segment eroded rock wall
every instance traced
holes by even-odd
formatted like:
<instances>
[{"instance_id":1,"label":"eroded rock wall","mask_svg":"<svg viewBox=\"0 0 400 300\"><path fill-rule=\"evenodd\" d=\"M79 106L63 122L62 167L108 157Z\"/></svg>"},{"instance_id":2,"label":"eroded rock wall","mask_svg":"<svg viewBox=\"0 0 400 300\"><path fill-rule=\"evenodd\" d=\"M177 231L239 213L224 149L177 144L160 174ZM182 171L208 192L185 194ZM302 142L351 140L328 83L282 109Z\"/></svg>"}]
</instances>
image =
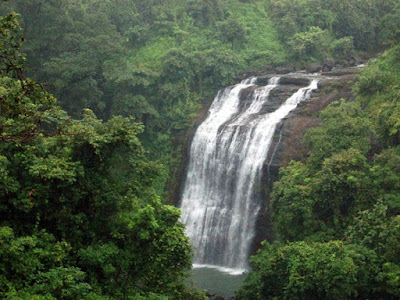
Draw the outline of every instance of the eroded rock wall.
<instances>
[{"instance_id":1,"label":"eroded rock wall","mask_svg":"<svg viewBox=\"0 0 400 300\"><path fill-rule=\"evenodd\" d=\"M360 69L352 67L352 68L335 69L329 72L320 73L316 76L320 76L319 88L310 99L302 103L293 111L277 126L270 151L264 165L263 180L263 205L256 226L256 235L252 247L252 255L260 246L261 241L266 240L271 241L275 239L274 232L268 209L270 198L270 194L273 184L279 177L279 168L286 166L292 160L306 161L308 150L302 142L305 132L309 129L319 124L318 114L331 103L342 98L352 99L351 86L356 75ZM299 88L307 86L311 80L304 74L287 74L283 75L267 74L257 78L256 84L260 86L268 84L269 79L275 76L282 76L278 87L271 91L270 99L274 99L264 108L265 112L274 111ZM207 117L209 104L206 108L200 111L194 123L192 130L178 137L175 142L182 147L182 162L174 177L174 185L169 187L171 204L179 206L180 194L183 183L191 140L197 127ZM243 91L240 98L244 104L250 94L259 87L255 86Z\"/></svg>"},{"instance_id":2,"label":"eroded rock wall","mask_svg":"<svg viewBox=\"0 0 400 300\"><path fill-rule=\"evenodd\" d=\"M351 91L351 87L356 75L360 72L360 68L343 68L323 73L319 84L319 88L308 101L300 103L298 107L288 115L280 125L276 128L271 149L264 165L263 179L264 191L264 200L262 209L257 222L257 232L252 249L254 253L260 246L262 240L274 241L275 236L268 208L270 200L270 193L274 182L279 179L279 169L287 165L291 160L304 161L307 159L308 148L302 142L306 131L311 128L316 127L319 123L319 113L331 103L342 98L349 99L353 99L354 97ZM284 80L297 87L306 85L300 80Z\"/></svg>"}]
</instances>

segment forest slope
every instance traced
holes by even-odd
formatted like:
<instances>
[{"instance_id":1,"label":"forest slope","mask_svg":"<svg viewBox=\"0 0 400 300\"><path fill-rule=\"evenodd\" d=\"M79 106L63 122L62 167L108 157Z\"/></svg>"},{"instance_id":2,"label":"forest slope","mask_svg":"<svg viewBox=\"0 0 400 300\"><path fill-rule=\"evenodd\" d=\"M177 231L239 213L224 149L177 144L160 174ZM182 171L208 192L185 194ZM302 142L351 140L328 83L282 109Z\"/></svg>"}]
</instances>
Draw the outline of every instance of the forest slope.
<instances>
[{"instance_id":1,"label":"forest slope","mask_svg":"<svg viewBox=\"0 0 400 300\"><path fill-rule=\"evenodd\" d=\"M189 129L198 109L207 104L219 88L231 84L246 71L287 64L300 67L312 62L332 59L344 64L357 52L373 52L380 48L386 36L392 34L397 22L393 14L396 1L382 1L298 0L218 0L118 1L117 5L111 0L75 1L14 0L2 3L1 14L14 9L21 14L26 42L24 47L28 57L27 74L45 85L59 100L60 105L74 117L79 117L83 108L90 107L100 118L108 120L113 115L134 116L137 121L145 123L145 132L140 136L149 151L150 158L161 161L164 167L156 184L159 194L164 190L166 181L170 180L181 160L179 147L173 139Z\"/></svg>"}]
</instances>

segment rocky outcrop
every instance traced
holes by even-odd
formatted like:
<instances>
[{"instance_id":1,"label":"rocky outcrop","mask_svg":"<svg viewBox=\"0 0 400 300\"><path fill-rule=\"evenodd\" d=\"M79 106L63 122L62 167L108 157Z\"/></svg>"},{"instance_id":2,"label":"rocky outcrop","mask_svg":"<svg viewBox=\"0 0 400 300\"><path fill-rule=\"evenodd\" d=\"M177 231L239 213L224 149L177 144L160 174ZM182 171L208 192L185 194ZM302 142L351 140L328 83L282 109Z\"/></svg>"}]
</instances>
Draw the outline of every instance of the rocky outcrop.
<instances>
[{"instance_id":1,"label":"rocky outcrop","mask_svg":"<svg viewBox=\"0 0 400 300\"><path fill-rule=\"evenodd\" d=\"M252 248L252 254L259 248L261 241L266 240L272 241L275 237L273 227L268 210L271 189L273 184L278 178L279 168L288 164L290 160L305 160L307 156L307 150L302 141L305 131L310 128L317 126L319 122L318 116L319 112L335 100L342 98L351 98L351 84L355 76L361 69L355 67L347 68L336 68L313 76L320 78L319 88L308 101L303 102L277 127L269 155L265 162L263 180L263 203L257 223L257 231ZM271 91L270 100L263 108L263 112L269 112L275 110L298 89L309 85L311 79L310 74L302 73L296 73L280 74L272 73L257 77L256 86L243 90L240 96L240 105L248 105L249 96L261 86L267 85L269 80L275 76L281 77L279 85ZM199 114L197 119L193 121L195 125L192 130L179 138L179 144L187 147L183 151L182 164L176 175L175 185L169 188L173 191L171 204L179 205L179 196L181 186L185 177L185 168L191 140L197 126L206 118L208 109L204 108Z\"/></svg>"},{"instance_id":2,"label":"rocky outcrop","mask_svg":"<svg viewBox=\"0 0 400 300\"><path fill-rule=\"evenodd\" d=\"M291 66L280 66L282 67L277 67L275 68L275 72L278 74L286 74L288 73L293 72L297 69L295 67Z\"/></svg>"},{"instance_id":3,"label":"rocky outcrop","mask_svg":"<svg viewBox=\"0 0 400 300\"><path fill-rule=\"evenodd\" d=\"M298 90L298 86L288 85L284 85L280 83L279 85L270 92L270 100L263 107L259 113L267 113L272 112L279 108L284 101L291 96L294 92ZM251 100L251 94L257 90L262 88L259 86L254 86L256 87L251 87L242 91L240 95L240 105L246 106L250 98ZM307 83L308 86L309 79Z\"/></svg>"},{"instance_id":4,"label":"rocky outcrop","mask_svg":"<svg viewBox=\"0 0 400 300\"><path fill-rule=\"evenodd\" d=\"M333 60L326 59L322 67L322 72L328 72L332 70L335 66L335 61Z\"/></svg>"},{"instance_id":5,"label":"rocky outcrop","mask_svg":"<svg viewBox=\"0 0 400 300\"><path fill-rule=\"evenodd\" d=\"M319 63L312 63L308 65L307 65L306 69L307 73L316 73L321 71L322 69L322 65Z\"/></svg>"},{"instance_id":6,"label":"rocky outcrop","mask_svg":"<svg viewBox=\"0 0 400 300\"><path fill-rule=\"evenodd\" d=\"M279 168L286 166L292 160L304 161L307 157L308 150L302 142L305 132L309 129L319 124L318 113L335 100L343 98L349 99L353 98L351 90L351 86L356 74L360 73L360 68L349 68L335 69L332 71L323 73L319 84L319 88L308 101L303 102L293 111L284 120L276 129L273 140L273 143L267 159L265 159L263 180L264 184L264 204L257 223L257 233L254 240L253 253L260 247L261 241L266 240L273 241L275 237L272 224L268 210L270 195L273 183L279 179Z\"/></svg>"},{"instance_id":7,"label":"rocky outcrop","mask_svg":"<svg viewBox=\"0 0 400 300\"><path fill-rule=\"evenodd\" d=\"M357 75L360 71L360 67L349 67L347 68L341 67L339 68L335 68L332 70L328 72L322 72L321 74L322 76L333 77L339 77L341 78L341 82L348 80L352 80L356 74ZM343 78L346 76L348 76L348 78Z\"/></svg>"},{"instance_id":8,"label":"rocky outcrop","mask_svg":"<svg viewBox=\"0 0 400 300\"><path fill-rule=\"evenodd\" d=\"M179 207L180 203L181 190L185 179L186 172L186 168L188 164L188 157L190 149L190 145L195 132L197 128L206 118L208 114L208 109L212 101L208 99L204 99L203 108L197 112L197 117L191 120L192 127L186 131L180 131L175 134L173 139L174 149L178 149L174 153L175 157L173 158L180 161L179 165L173 170L174 172L170 174L170 178L167 184L165 191L167 202L168 204L173 205Z\"/></svg>"},{"instance_id":9,"label":"rocky outcrop","mask_svg":"<svg viewBox=\"0 0 400 300\"><path fill-rule=\"evenodd\" d=\"M293 85L298 87L301 86L305 86L309 85L310 81L310 79L303 76L295 75L293 76L286 76L281 78L279 82L280 85Z\"/></svg>"}]
</instances>

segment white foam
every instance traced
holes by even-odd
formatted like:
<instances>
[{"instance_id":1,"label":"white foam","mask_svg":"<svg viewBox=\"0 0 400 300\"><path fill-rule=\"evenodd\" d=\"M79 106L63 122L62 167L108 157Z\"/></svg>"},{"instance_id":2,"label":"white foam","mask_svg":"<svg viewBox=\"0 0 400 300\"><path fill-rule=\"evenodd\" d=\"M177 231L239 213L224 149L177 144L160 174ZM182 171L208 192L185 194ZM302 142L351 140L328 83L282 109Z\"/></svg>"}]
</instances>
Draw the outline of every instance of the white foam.
<instances>
[{"instance_id":1,"label":"white foam","mask_svg":"<svg viewBox=\"0 0 400 300\"><path fill-rule=\"evenodd\" d=\"M239 268L238 269L234 268L230 268L219 266L204 264L193 264L193 268L196 269L203 268L214 269L219 271L223 273L227 273L227 274L235 276L242 275L248 272L248 270Z\"/></svg>"}]
</instances>

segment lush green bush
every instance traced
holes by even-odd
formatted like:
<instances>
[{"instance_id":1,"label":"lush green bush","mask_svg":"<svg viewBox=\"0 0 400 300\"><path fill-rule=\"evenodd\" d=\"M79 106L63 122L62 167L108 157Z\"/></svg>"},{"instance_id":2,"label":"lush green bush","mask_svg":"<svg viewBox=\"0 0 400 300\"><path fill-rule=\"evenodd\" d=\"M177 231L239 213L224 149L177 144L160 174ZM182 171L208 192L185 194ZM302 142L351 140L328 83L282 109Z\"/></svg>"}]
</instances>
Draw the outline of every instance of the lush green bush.
<instances>
[{"instance_id":1,"label":"lush green bush","mask_svg":"<svg viewBox=\"0 0 400 300\"><path fill-rule=\"evenodd\" d=\"M237 295L237 299L306 299L349 299L368 295L372 288L369 284L375 273L374 266L376 259L375 253L362 246L347 245L339 241L331 241L326 243L312 243L298 242L282 246L278 244L272 246L265 243L257 255L252 258L251 263L253 270L246 279L244 285Z\"/></svg>"},{"instance_id":2,"label":"lush green bush","mask_svg":"<svg viewBox=\"0 0 400 300\"><path fill-rule=\"evenodd\" d=\"M396 18L398 14L393 12L396 6L396 1L373 1L351 0L347 1L335 0L280 0L267 2L271 17L279 33L282 41L289 44L289 50L292 54L292 60L304 64L313 60L321 60L327 57L345 61L356 50L367 51L379 48L379 38L388 43L397 39Z\"/></svg>"},{"instance_id":3,"label":"lush green bush","mask_svg":"<svg viewBox=\"0 0 400 300\"><path fill-rule=\"evenodd\" d=\"M288 45L290 46L292 53L293 58L297 61L303 61L312 60L321 61L329 57L329 48L332 42L332 39L329 32L318 27L310 27L308 31L294 34L288 41Z\"/></svg>"},{"instance_id":4,"label":"lush green bush","mask_svg":"<svg viewBox=\"0 0 400 300\"><path fill-rule=\"evenodd\" d=\"M84 109L81 119L73 119L55 103L55 98L45 91L42 86L23 76L22 71L24 56L20 52L22 37L17 19L15 14L0 18L0 140L0 245L0 269L0 298L25 298L40 297L48 299L99 299L103 296L120 299L156 293L158 298L169 296L175 300L195 296L202 299L203 295L189 292L182 282L191 266L191 250L183 226L179 221L180 212L177 208L163 204L153 189L153 182L157 180L159 165L145 158L145 152L138 137L144 127L130 118L112 117L106 122L97 119L91 110Z\"/></svg>"},{"instance_id":5,"label":"lush green bush","mask_svg":"<svg viewBox=\"0 0 400 300\"><path fill-rule=\"evenodd\" d=\"M107 120L114 115L134 116L136 120L145 123L145 130L141 135L143 142L150 151L149 156L162 162L164 170L156 185L158 194L162 194L170 173L177 167L179 154L172 145L177 143L172 140L189 127L200 106L206 103L205 99L211 99L219 88L232 84L238 75L250 68L261 68L270 63L281 63L285 60L286 54L269 19L263 0L244 3L237 0L190 1L182 0L154 1L142 0L138 1L122 0L116 5L112 0L80 1L33 1L17 0L3 3L4 11L15 9L21 16L27 42L25 46L28 56L28 75L41 82L59 99L60 105L74 117L79 118L83 108L88 107L100 118Z\"/></svg>"}]
</instances>

